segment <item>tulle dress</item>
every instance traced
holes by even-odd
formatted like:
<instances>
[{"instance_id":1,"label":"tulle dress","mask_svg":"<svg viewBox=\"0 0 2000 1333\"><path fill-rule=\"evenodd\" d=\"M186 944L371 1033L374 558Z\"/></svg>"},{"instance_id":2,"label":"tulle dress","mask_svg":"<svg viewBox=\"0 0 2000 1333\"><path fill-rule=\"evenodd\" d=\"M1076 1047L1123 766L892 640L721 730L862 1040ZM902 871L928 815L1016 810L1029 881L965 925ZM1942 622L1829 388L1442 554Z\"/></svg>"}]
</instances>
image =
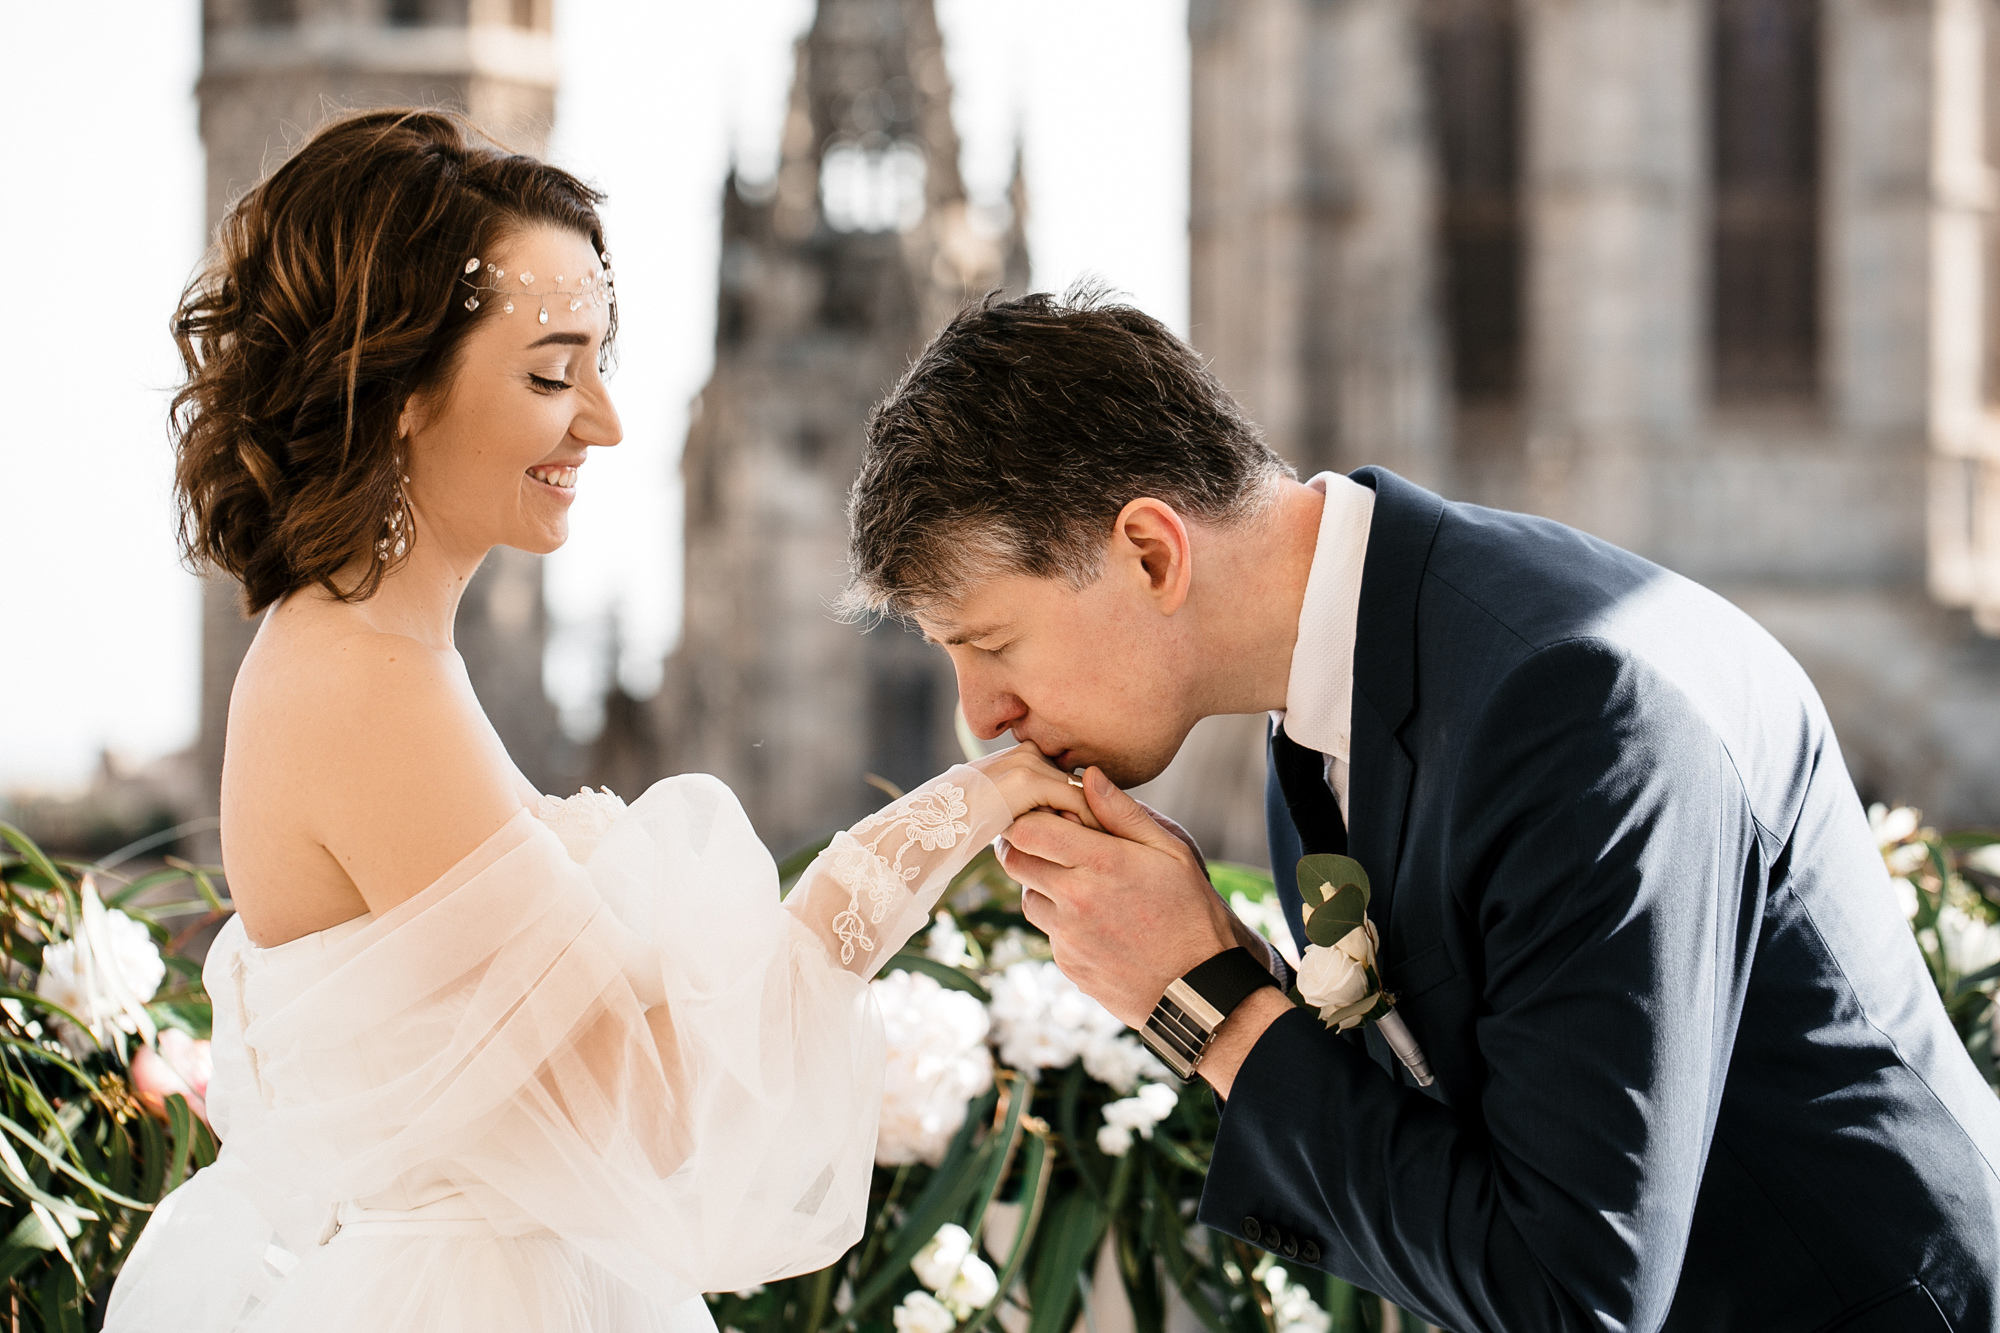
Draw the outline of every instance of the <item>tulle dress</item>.
<instances>
[{"instance_id":1,"label":"tulle dress","mask_svg":"<svg viewBox=\"0 0 2000 1333\"><path fill-rule=\"evenodd\" d=\"M875 1146L884 1062L880 1022L864 982L923 924L950 877L1009 822L1005 799L980 772L961 766L837 837L781 905L774 863L728 788L712 777L686 776L659 782L628 808L590 793L521 811L435 883L404 904L270 949L253 946L233 919L212 947L203 974L216 1011L209 1109L224 1148L218 1160L165 1200L136 1245L109 1300L110 1333L242 1331L485 1333L713 1333L701 1292L736 1289L828 1265L859 1238Z\"/></svg>"}]
</instances>

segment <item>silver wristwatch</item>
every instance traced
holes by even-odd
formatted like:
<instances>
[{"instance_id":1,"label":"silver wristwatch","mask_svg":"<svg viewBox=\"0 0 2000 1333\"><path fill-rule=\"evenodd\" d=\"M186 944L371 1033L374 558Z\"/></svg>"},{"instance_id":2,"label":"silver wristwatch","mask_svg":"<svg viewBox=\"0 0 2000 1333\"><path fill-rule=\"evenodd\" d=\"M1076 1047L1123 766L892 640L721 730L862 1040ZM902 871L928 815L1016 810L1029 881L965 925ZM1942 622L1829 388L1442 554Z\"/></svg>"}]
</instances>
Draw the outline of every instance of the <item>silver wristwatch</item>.
<instances>
[{"instance_id":1,"label":"silver wristwatch","mask_svg":"<svg viewBox=\"0 0 2000 1333\"><path fill-rule=\"evenodd\" d=\"M1210 958L1171 983L1138 1034L1144 1043L1182 1080L1188 1080L1229 1013L1258 988L1277 985L1269 970L1244 947L1235 947Z\"/></svg>"}]
</instances>

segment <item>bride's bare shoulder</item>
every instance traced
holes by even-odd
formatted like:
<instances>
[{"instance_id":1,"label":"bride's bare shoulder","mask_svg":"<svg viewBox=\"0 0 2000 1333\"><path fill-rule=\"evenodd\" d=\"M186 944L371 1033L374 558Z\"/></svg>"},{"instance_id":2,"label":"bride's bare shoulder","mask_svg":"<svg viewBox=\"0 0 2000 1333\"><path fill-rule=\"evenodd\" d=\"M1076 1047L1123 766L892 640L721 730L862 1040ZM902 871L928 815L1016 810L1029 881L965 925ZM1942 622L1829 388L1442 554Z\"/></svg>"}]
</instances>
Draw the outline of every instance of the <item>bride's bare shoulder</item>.
<instances>
[{"instance_id":1,"label":"bride's bare shoulder","mask_svg":"<svg viewBox=\"0 0 2000 1333\"><path fill-rule=\"evenodd\" d=\"M329 731L364 742L369 736L396 735L409 721L450 723L466 709L478 713L454 654L400 634L380 630L359 617L327 614L281 606L266 618L244 659L232 697L231 731L244 730L247 739Z\"/></svg>"},{"instance_id":2,"label":"bride's bare shoulder","mask_svg":"<svg viewBox=\"0 0 2000 1333\"><path fill-rule=\"evenodd\" d=\"M376 911L391 905L435 879L523 806L522 780L481 710L456 653L371 626L363 617L316 614L284 615L282 605L265 622L244 661L231 702L224 781L225 830L233 809L275 833L286 828L328 852Z\"/></svg>"}]
</instances>

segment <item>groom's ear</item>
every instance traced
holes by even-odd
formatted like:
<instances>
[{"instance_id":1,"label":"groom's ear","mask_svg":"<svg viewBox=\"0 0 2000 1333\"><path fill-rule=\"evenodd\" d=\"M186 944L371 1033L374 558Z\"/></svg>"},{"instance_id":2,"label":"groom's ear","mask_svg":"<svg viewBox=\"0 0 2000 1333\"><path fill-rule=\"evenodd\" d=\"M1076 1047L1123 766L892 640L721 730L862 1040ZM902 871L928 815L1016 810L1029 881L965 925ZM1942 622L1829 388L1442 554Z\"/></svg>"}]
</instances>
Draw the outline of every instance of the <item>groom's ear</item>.
<instances>
[{"instance_id":1,"label":"groom's ear","mask_svg":"<svg viewBox=\"0 0 2000 1333\"><path fill-rule=\"evenodd\" d=\"M1191 580L1191 544L1188 526L1173 507L1156 498L1142 497L1129 502L1114 520L1109 557L1112 566L1125 565L1136 584L1140 581L1162 615L1174 615L1186 601Z\"/></svg>"}]
</instances>

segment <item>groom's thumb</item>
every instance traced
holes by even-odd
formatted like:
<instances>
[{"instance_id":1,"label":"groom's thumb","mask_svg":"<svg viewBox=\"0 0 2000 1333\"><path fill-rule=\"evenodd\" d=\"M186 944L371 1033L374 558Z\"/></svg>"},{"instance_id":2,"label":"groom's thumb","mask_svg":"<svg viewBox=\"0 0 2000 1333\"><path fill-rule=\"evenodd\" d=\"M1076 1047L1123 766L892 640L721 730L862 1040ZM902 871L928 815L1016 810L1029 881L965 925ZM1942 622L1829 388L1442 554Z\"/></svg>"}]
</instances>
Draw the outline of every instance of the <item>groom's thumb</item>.
<instances>
[{"instance_id":1,"label":"groom's thumb","mask_svg":"<svg viewBox=\"0 0 2000 1333\"><path fill-rule=\"evenodd\" d=\"M1084 779L1084 792L1091 809L1106 832L1118 837L1177 855L1184 850L1180 842L1158 824L1138 801L1110 782L1100 769L1093 766L1087 770Z\"/></svg>"}]
</instances>

